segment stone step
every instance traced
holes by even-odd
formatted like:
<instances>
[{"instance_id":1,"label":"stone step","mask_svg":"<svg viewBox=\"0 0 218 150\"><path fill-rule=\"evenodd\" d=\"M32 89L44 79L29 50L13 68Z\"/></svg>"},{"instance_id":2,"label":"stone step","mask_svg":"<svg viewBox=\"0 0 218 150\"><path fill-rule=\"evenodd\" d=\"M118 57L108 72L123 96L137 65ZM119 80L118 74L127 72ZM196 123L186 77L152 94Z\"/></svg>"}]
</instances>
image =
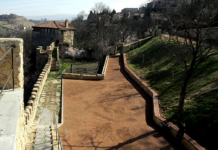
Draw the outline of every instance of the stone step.
<instances>
[{"instance_id":1,"label":"stone step","mask_svg":"<svg viewBox=\"0 0 218 150\"><path fill-rule=\"evenodd\" d=\"M51 142L53 140L46 138L44 139L35 139L35 143L38 142Z\"/></svg>"},{"instance_id":2,"label":"stone step","mask_svg":"<svg viewBox=\"0 0 218 150\"><path fill-rule=\"evenodd\" d=\"M50 135L43 136L45 135L42 136L38 135L34 138L37 139L42 139L46 138L47 139L51 139L52 136Z\"/></svg>"},{"instance_id":3,"label":"stone step","mask_svg":"<svg viewBox=\"0 0 218 150\"><path fill-rule=\"evenodd\" d=\"M51 139L52 135L38 135L40 134L36 135L35 139L40 139L44 138Z\"/></svg>"},{"instance_id":4,"label":"stone step","mask_svg":"<svg viewBox=\"0 0 218 150\"><path fill-rule=\"evenodd\" d=\"M51 129L47 127L45 128L37 128L37 131L51 131Z\"/></svg>"},{"instance_id":5,"label":"stone step","mask_svg":"<svg viewBox=\"0 0 218 150\"><path fill-rule=\"evenodd\" d=\"M52 148L52 144L42 144L40 145L35 145L34 150L43 150L48 148Z\"/></svg>"},{"instance_id":6,"label":"stone step","mask_svg":"<svg viewBox=\"0 0 218 150\"><path fill-rule=\"evenodd\" d=\"M51 131L38 131L37 130L36 135L51 135Z\"/></svg>"},{"instance_id":7,"label":"stone step","mask_svg":"<svg viewBox=\"0 0 218 150\"><path fill-rule=\"evenodd\" d=\"M53 150L53 149L52 145L51 147L45 148L43 149L46 150Z\"/></svg>"},{"instance_id":8,"label":"stone step","mask_svg":"<svg viewBox=\"0 0 218 150\"><path fill-rule=\"evenodd\" d=\"M49 142L38 142L34 145L36 146L44 144L52 144L51 141Z\"/></svg>"},{"instance_id":9,"label":"stone step","mask_svg":"<svg viewBox=\"0 0 218 150\"><path fill-rule=\"evenodd\" d=\"M40 145L35 145L34 150L43 150L45 148L45 144L44 143Z\"/></svg>"},{"instance_id":10,"label":"stone step","mask_svg":"<svg viewBox=\"0 0 218 150\"><path fill-rule=\"evenodd\" d=\"M41 135L39 134L35 136L35 139L47 138L51 138L53 136L51 135Z\"/></svg>"},{"instance_id":11,"label":"stone step","mask_svg":"<svg viewBox=\"0 0 218 150\"><path fill-rule=\"evenodd\" d=\"M50 128L50 125L37 124L37 128L46 128L46 127Z\"/></svg>"},{"instance_id":12,"label":"stone step","mask_svg":"<svg viewBox=\"0 0 218 150\"><path fill-rule=\"evenodd\" d=\"M51 137L38 137L33 141L37 142L35 141L47 140L48 141L52 139Z\"/></svg>"}]
</instances>

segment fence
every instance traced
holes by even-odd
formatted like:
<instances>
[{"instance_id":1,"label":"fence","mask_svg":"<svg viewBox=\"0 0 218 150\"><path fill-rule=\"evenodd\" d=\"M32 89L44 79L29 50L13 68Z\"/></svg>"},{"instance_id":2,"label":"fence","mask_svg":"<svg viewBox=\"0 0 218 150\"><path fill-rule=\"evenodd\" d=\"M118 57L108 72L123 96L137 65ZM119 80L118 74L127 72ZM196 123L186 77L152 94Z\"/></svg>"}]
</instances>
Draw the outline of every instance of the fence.
<instances>
[{"instance_id":1,"label":"fence","mask_svg":"<svg viewBox=\"0 0 218 150\"><path fill-rule=\"evenodd\" d=\"M72 66L71 64L71 67L64 70L65 73L68 73L81 74L96 75L98 70L98 67L96 66L91 67L91 66L86 68L84 67L80 67Z\"/></svg>"},{"instance_id":2,"label":"fence","mask_svg":"<svg viewBox=\"0 0 218 150\"><path fill-rule=\"evenodd\" d=\"M0 63L4 57L5 59L5 57L11 50L11 56L12 68L8 77L2 89L1 88L0 97L1 97L4 90L7 84L9 79L11 76L12 74L12 78L13 90L14 92L14 72L13 57L13 47L15 46L11 46L11 48L9 48L7 52L3 55L4 56L0 58Z\"/></svg>"}]
</instances>

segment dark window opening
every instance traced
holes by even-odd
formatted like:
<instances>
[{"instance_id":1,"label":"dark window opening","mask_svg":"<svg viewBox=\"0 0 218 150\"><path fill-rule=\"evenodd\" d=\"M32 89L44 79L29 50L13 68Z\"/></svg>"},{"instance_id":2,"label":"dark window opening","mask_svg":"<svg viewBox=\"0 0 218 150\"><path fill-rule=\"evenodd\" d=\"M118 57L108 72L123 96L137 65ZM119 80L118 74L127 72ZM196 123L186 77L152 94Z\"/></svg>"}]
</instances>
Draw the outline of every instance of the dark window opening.
<instances>
[{"instance_id":1,"label":"dark window opening","mask_svg":"<svg viewBox=\"0 0 218 150\"><path fill-rule=\"evenodd\" d=\"M59 42L59 40L56 40L55 45L56 46L58 46Z\"/></svg>"}]
</instances>

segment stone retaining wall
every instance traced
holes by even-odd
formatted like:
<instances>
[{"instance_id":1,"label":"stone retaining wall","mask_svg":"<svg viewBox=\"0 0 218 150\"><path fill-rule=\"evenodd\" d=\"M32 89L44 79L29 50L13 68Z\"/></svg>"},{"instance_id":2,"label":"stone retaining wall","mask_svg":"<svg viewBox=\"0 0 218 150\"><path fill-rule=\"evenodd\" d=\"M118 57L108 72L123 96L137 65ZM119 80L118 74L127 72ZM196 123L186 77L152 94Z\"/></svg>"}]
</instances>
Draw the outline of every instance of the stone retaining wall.
<instances>
[{"instance_id":1,"label":"stone retaining wall","mask_svg":"<svg viewBox=\"0 0 218 150\"><path fill-rule=\"evenodd\" d=\"M11 46L15 47L13 49L13 57L14 75L14 84L15 88L23 88L24 83L23 60L23 40L18 38L0 38L0 58L4 56L3 55L11 48ZM7 80L8 76L9 76L12 69L12 58L11 50L2 60L0 63L0 89L2 89L4 85ZM13 88L12 78L12 74L8 81L6 88L7 89Z\"/></svg>"},{"instance_id":2,"label":"stone retaining wall","mask_svg":"<svg viewBox=\"0 0 218 150\"><path fill-rule=\"evenodd\" d=\"M88 80L103 80L106 75L106 71L109 59L109 55L107 55L105 59L105 62L103 67L102 72L101 74L93 75L78 74L70 73L62 73L62 78L65 79L73 79Z\"/></svg>"},{"instance_id":3,"label":"stone retaining wall","mask_svg":"<svg viewBox=\"0 0 218 150\"><path fill-rule=\"evenodd\" d=\"M160 112L159 114L159 109L158 94L148 85L141 79L128 67L126 59L126 54L123 54L124 69L137 84L147 93L152 97L153 101L153 119L155 123L161 127L160 123L163 122L167 121L165 118L161 117ZM186 134L184 134L182 141L182 143L187 149L192 150L206 150L201 146L194 140ZM170 122L165 123L168 124L170 126L169 129L170 132L175 138L179 129L177 126Z\"/></svg>"},{"instance_id":4,"label":"stone retaining wall","mask_svg":"<svg viewBox=\"0 0 218 150\"><path fill-rule=\"evenodd\" d=\"M122 53L126 53L131 50L143 44L148 41L148 40L152 38L153 37L146 37L148 38L138 40L138 41L125 45L123 45Z\"/></svg>"}]
</instances>

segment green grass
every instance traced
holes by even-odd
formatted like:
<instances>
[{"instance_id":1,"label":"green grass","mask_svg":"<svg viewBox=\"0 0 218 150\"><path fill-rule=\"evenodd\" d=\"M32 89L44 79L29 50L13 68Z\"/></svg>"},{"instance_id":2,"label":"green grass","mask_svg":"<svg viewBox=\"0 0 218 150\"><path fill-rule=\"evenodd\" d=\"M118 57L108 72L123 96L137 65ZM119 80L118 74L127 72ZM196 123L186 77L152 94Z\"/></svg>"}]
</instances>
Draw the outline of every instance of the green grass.
<instances>
[{"instance_id":1,"label":"green grass","mask_svg":"<svg viewBox=\"0 0 218 150\"><path fill-rule=\"evenodd\" d=\"M98 62L88 62L83 60L79 61L75 61L73 62L72 60L68 59L66 60L65 58L64 62L68 65L64 67L67 67L68 69L64 71L66 72L70 72L70 68L72 63L72 72L75 73L79 73L88 74L93 75L91 74L96 74L98 69Z\"/></svg>"},{"instance_id":2,"label":"green grass","mask_svg":"<svg viewBox=\"0 0 218 150\"><path fill-rule=\"evenodd\" d=\"M184 68L180 64L171 54L168 49L166 49L163 43L157 38L153 38L145 44L140 47L133 50L127 53L127 59L128 65L136 74L153 88L159 95L159 103L162 115L167 118L171 121L175 123L183 116L187 122L187 131L190 136L199 141L202 145L206 145L210 148L214 146L214 145L218 146L215 141L218 140L218 131L216 127L218 124L218 110L217 112L218 104L218 56L213 56L207 61L200 64L190 80L187 90L185 109L184 114L181 116L177 115L180 90L182 83L184 75ZM206 138L199 136L199 132L205 135L205 137L214 137L212 138Z\"/></svg>"},{"instance_id":3,"label":"green grass","mask_svg":"<svg viewBox=\"0 0 218 150\"><path fill-rule=\"evenodd\" d=\"M51 71L48 76L47 79L48 81L56 79L62 75L62 72L60 71Z\"/></svg>"}]
</instances>

